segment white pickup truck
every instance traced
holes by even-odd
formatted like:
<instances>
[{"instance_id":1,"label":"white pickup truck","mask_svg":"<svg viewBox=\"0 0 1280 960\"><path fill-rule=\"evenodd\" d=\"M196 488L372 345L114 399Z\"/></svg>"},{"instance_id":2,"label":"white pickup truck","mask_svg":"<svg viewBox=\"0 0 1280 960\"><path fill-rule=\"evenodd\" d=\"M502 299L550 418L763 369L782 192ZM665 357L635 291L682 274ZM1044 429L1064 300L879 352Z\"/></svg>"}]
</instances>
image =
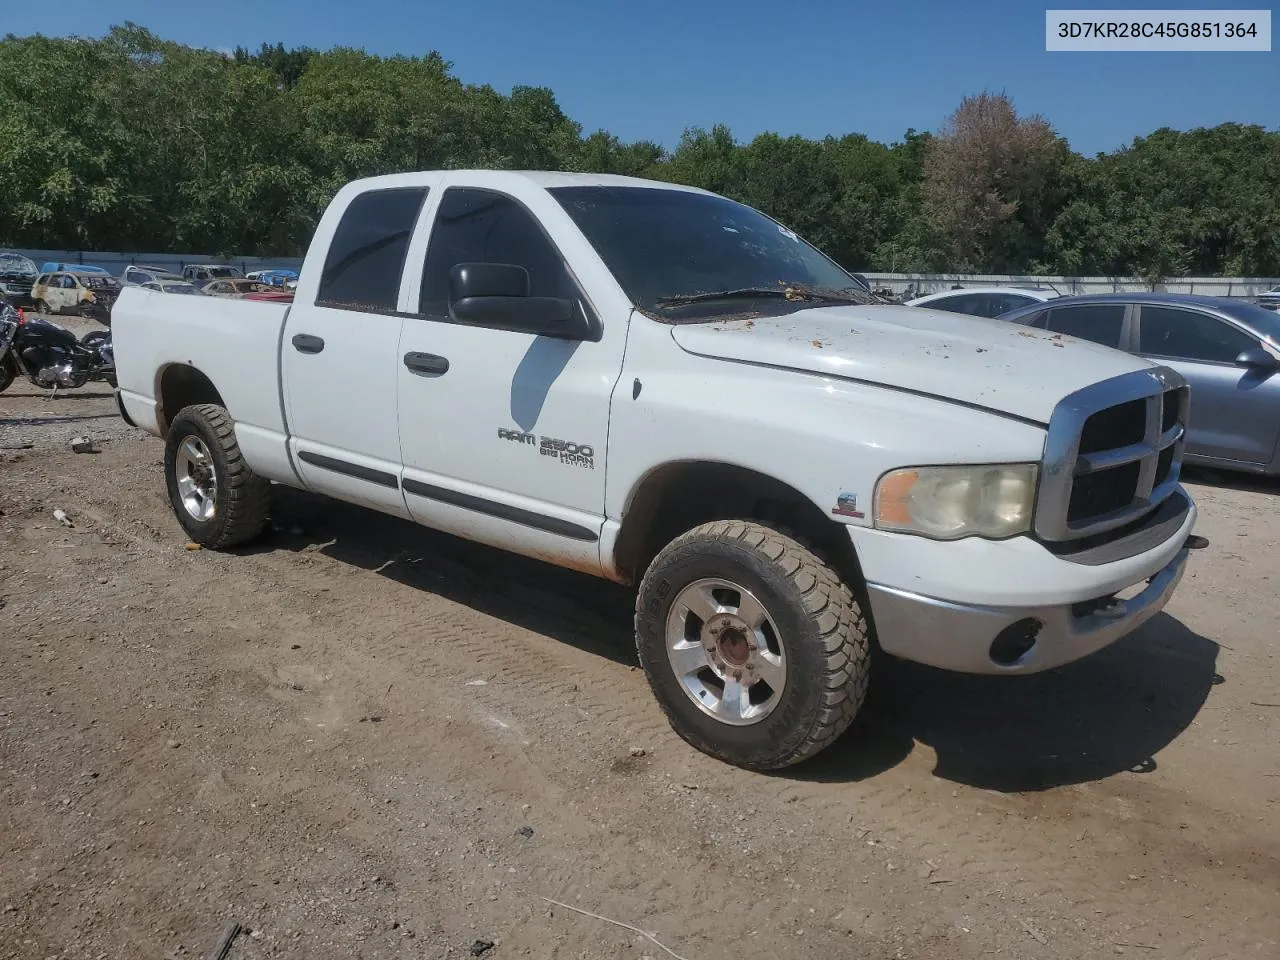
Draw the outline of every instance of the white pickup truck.
<instances>
[{"instance_id":1,"label":"white pickup truck","mask_svg":"<svg viewBox=\"0 0 1280 960\"><path fill-rule=\"evenodd\" d=\"M753 209L705 191L629 178L544 172L444 171L371 178L343 187L320 221L290 305L181 297L127 288L113 311L120 409L130 424L166 439L165 474L174 512L190 538L212 549L244 543L263 530L273 482L304 488L497 547L638 587L635 626L640 662L675 731L699 749L746 768L779 768L816 754L847 728L865 698L873 642L890 654L960 672L1027 674L1076 660L1120 638L1163 608L1184 572L1197 508L1178 483L1189 390L1175 372L1107 348L997 321L879 303L865 287L789 229Z\"/></svg>"}]
</instances>

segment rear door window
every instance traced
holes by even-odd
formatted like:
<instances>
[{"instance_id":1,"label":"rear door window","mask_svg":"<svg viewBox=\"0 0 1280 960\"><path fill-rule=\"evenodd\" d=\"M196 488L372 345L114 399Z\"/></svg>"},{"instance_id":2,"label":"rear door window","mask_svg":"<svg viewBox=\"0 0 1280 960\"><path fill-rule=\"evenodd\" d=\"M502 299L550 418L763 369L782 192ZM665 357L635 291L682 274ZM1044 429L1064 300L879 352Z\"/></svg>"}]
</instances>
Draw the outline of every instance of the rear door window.
<instances>
[{"instance_id":1,"label":"rear door window","mask_svg":"<svg viewBox=\"0 0 1280 960\"><path fill-rule=\"evenodd\" d=\"M397 306L400 284L409 242L428 191L426 187L373 189L355 197L344 211L328 250L317 293L316 306L369 312L394 312Z\"/></svg>"},{"instance_id":2,"label":"rear door window","mask_svg":"<svg viewBox=\"0 0 1280 960\"><path fill-rule=\"evenodd\" d=\"M1055 308L1048 312L1047 330L1065 334L1113 348L1121 348L1126 308L1124 304L1082 304Z\"/></svg>"}]
</instances>

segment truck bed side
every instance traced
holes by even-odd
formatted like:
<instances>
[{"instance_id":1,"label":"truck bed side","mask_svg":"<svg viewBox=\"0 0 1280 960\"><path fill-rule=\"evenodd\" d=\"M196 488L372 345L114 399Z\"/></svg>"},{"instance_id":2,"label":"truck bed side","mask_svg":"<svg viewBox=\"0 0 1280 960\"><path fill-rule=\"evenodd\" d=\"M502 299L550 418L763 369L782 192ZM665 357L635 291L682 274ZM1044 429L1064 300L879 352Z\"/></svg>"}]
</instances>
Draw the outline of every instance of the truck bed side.
<instances>
[{"instance_id":1,"label":"truck bed side","mask_svg":"<svg viewBox=\"0 0 1280 960\"><path fill-rule=\"evenodd\" d=\"M281 398L279 368L280 340L289 307L285 304L172 295L130 287L123 292L113 311L112 334L115 350L120 403L124 413L138 428L163 437L173 416L186 402L220 402L235 420L237 439L254 470L269 478L295 482L286 451L286 430ZM193 396L202 389L216 396Z\"/></svg>"}]
</instances>

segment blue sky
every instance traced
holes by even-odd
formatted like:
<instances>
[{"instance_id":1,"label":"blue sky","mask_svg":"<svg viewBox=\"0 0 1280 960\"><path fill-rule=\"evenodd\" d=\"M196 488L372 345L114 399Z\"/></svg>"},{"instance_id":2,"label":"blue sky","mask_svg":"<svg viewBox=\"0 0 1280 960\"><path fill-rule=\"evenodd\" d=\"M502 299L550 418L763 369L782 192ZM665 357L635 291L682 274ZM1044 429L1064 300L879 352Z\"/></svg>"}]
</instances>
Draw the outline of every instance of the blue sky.
<instances>
[{"instance_id":1,"label":"blue sky","mask_svg":"<svg viewBox=\"0 0 1280 960\"><path fill-rule=\"evenodd\" d=\"M1280 128L1280 46L1267 53L1047 53L1044 49L1044 4L998 0L901 0L895 3L832 2L828 0L646 0L638 3L574 0L531 3L520 0L229 0L185 6L177 0L10 0L0 5L0 34L65 33L100 36L110 25L132 20L167 38L208 48L257 47L262 41L319 47L357 46L379 54L441 52L464 82L489 83L505 93L514 84L549 86L568 114L590 131L602 126L626 140L652 139L673 147L685 127L727 123L741 141L766 130L812 137L856 131L889 143L908 129L935 129L965 94L988 89L1009 93L1021 113L1041 113L1082 153L1111 150L1164 125L1183 129L1231 120ZM1137 6L1094 1L1075 5L1095 9ZM1196 9L1231 7L1201 0Z\"/></svg>"}]
</instances>

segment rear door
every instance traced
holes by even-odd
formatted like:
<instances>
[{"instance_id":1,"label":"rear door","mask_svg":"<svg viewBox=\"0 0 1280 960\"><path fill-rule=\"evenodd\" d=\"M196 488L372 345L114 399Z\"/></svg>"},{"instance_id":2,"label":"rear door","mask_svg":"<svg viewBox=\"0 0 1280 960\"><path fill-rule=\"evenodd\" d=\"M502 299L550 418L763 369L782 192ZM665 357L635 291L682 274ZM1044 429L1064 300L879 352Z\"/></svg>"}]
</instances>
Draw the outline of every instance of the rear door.
<instances>
[{"instance_id":1,"label":"rear door","mask_svg":"<svg viewBox=\"0 0 1280 960\"><path fill-rule=\"evenodd\" d=\"M399 485L400 447L397 418L397 374L400 367L400 290L407 249L429 186L352 190L348 204L340 193L316 231L314 263L310 257L285 326L282 345L282 364L290 434L290 447L297 470L309 488L408 517Z\"/></svg>"},{"instance_id":2,"label":"rear door","mask_svg":"<svg viewBox=\"0 0 1280 960\"><path fill-rule=\"evenodd\" d=\"M593 572L600 570L598 540L604 516L605 462L611 394L621 371L626 322L604 323L599 341L563 340L521 331L460 323L450 319L450 271L458 263L498 263L522 266L529 277L528 295L567 298L586 315L600 319L588 288L565 264L570 252L551 238L584 244L568 216L546 192L531 186L518 195L498 190L450 185L440 196L424 257L410 264L422 270L411 317L405 320L396 370L405 497L414 518L432 527ZM421 358L434 358L435 369L427 369Z\"/></svg>"},{"instance_id":3,"label":"rear door","mask_svg":"<svg viewBox=\"0 0 1280 960\"><path fill-rule=\"evenodd\" d=\"M1187 435L1186 453L1198 456L1254 464L1267 464L1273 459L1280 436L1280 374L1241 368L1233 362L1241 352L1261 346L1258 338L1222 318L1199 310L1142 304L1137 311L1137 350L1140 355L1171 367L1185 377L1191 388L1190 414Z\"/></svg>"}]
</instances>

